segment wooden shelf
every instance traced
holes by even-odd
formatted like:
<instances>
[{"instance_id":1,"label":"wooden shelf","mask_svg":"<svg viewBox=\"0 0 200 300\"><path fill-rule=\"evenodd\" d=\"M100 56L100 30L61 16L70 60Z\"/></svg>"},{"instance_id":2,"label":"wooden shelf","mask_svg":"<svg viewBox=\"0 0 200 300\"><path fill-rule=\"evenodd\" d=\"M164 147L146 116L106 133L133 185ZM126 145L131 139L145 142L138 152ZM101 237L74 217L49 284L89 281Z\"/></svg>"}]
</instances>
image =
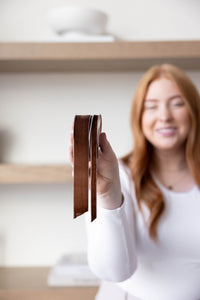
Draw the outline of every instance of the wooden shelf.
<instances>
[{"instance_id":1,"label":"wooden shelf","mask_svg":"<svg viewBox=\"0 0 200 300\"><path fill-rule=\"evenodd\" d=\"M4 164L0 164L0 184L7 184L30 183L65 183L72 180L72 171L71 166L61 165L20 165Z\"/></svg>"},{"instance_id":2,"label":"wooden shelf","mask_svg":"<svg viewBox=\"0 0 200 300\"><path fill-rule=\"evenodd\" d=\"M174 64L185 69L200 69L200 41L161 41L145 42L124 41L120 42L98 43L43 43L37 42L33 43L27 42L0 42L0 72L44 72L57 71L61 72L82 71L124 71L143 70L155 64L159 64L165 62Z\"/></svg>"},{"instance_id":3,"label":"wooden shelf","mask_svg":"<svg viewBox=\"0 0 200 300\"><path fill-rule=\"evenodd\" d=\"M47 286L47 278L50 267L2 267L0 269L0 299L13 300L36 300L64 300L68 299L73 300L94 300L95 295L97 291L97 287L71 287L55 288Z\"/></svg>"}]
</instances>

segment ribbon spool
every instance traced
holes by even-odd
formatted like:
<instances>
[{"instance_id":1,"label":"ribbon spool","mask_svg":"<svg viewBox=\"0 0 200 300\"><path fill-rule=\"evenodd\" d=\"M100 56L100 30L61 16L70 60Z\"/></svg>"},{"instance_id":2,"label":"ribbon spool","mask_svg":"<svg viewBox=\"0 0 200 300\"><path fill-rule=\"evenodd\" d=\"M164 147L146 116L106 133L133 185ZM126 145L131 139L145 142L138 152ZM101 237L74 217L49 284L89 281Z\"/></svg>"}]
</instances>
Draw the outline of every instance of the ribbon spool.
<instances>
[{"instance_id":1,"label":"ribbon spool","mask_svg":"<svg viewBox=\"0 0 200 300\"><path fill-rule=\"evenodd\" d=\"M91 222L96 218L96 181L97 163L99 144L99 137L101 130L102 124L102 120L101 115L76 115L74 119L74 134L73 149L74 171L73 197L74 205L74 219L87 211L88 211L88 204L90 200L91 206ZM89 186L92 192L89 194ZM90 161L90 167L88 166Z\"/></svg>"}]
</instances>

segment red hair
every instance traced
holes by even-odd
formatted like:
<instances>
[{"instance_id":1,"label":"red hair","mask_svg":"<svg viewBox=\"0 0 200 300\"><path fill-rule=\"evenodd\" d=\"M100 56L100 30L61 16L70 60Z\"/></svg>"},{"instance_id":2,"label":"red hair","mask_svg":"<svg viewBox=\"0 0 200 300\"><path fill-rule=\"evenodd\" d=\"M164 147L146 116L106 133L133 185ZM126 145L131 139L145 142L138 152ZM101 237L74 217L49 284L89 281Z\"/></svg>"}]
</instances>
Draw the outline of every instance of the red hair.
<instances>
[{"instance_id":1,"label":"red hair","mask_svg":"<svg viewBox=\"0 0 200 300\"><path fill-rule=\"evenodd\" d=\"M146 139L142 130L141 121L143 110L143 105L146 94L150 84L155 80L161 77L167 78L174 82L182 95L185 101L189 111L191 122L191 130L186 142L186 160L189 168L198 186L200 187L200 97L196 88L192 82L183 71L176 67L168 64L164 64L159 66L154 66L147 71L140 81L137 88L133 99L131 111L131 126L134 142L134 148L132 152L122 159L130 167L135 186L135 191L139 209L142 213L142 208L141 203L144 203L148 208L150 212L149 227L149 234L152 239L157 240L157 228L159 220L165 208L162 193L152 177L150 167L150 159L153 148L151 144Z\"/></svg>"}]
</instances>

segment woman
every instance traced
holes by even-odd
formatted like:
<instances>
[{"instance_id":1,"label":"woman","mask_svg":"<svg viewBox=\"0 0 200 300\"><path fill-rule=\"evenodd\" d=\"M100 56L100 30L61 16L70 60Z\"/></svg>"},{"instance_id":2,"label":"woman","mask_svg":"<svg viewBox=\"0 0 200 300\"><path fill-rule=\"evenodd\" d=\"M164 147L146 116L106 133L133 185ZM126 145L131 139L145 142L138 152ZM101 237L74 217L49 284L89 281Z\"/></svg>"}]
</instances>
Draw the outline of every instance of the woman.
<instances>
[{"instance_id":1,"label":"woman","mask_svg":"<svg viewBox=\"0 0 200 300\"><path fill-rule=\"evenodd\" d=\"M179 69L171 65L162 65L151 68L142 78L135 93L131 113L131 124L135 146L132 152L123 159L118 161L104 133L100 134L100 144L101 150L98 162L98 179L97 183L98 201L98 217L93 223L87 222L88 236L88 259L90 267L97 276L104 280L96 297L97 300L118 299L165 300L200 300L200 154L200 98L196 88L187 76Z\"/></svg>"}]
</instances>

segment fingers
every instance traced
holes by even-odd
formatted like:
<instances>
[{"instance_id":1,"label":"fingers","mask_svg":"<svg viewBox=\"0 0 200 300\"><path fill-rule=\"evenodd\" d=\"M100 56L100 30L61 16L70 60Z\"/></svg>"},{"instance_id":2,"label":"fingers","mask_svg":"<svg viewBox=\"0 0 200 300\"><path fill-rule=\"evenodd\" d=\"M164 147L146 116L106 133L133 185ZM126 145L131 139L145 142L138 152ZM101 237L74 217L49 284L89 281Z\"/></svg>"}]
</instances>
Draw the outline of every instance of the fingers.
<instances>
[{"instance_id":1,"label":"fingers","mask_svg":"<svg viewBox=\"0 0 200 300\"><path fill-rule=\"evenodd\" d=\"M112 155L114 154L111 146L108 140L107 141L106 133L104 132L102 132L99 137L99 145L101 154L103 154L109 159L110 156L114 156ZM73 166L73 143L74 135L73 133L74 123L72 123L71 128L72 129L69 138L68 155L69 160L72 166Z\"/></svg>"},{"instance_id":2,"label":"fingers","mask_svg":"<svg viewBox=\"0 0 200 300\"><path fill-rule=\"evenodd\" d=\"M107 139L106 134L105 132L102 132L99 137L99 145L101 149L102 152L106 151L106 150L108 147L108 143L109 143Z\"/></svg>"},{"instance_id":3,"label":"fingers","mask_svg":"<svg viewBox=\"0 0 200 300\"><path fill-rule=\"evenodd\" d=\"M71 144L68 148L68 157L71 164L72 166L73 164L73 147Z\"/></svg>"},{"instance_id":4,"label":"fingers","mask_svg":"<svg viewBox=\"0 0 200 300\"><path fill-rule=\"evenodd\" d=\"M104 132L102 132L99 137L99 144L102 154L109 155L109 156L114 154L113 150L108 140L107 141L106 133Z\"/></svg>"},{"instance_id":5,"label":"fingers","mask_svg":"<svg viewBox=\"0 0 200 300\"><path fill-rule=\"evenodd\" d=\"M73 131L74 123L72 123L71 129L72 129L69 137L69 141L68 152L68 157L71 164L73 167Z\"/></svg>"}]
</instances>

